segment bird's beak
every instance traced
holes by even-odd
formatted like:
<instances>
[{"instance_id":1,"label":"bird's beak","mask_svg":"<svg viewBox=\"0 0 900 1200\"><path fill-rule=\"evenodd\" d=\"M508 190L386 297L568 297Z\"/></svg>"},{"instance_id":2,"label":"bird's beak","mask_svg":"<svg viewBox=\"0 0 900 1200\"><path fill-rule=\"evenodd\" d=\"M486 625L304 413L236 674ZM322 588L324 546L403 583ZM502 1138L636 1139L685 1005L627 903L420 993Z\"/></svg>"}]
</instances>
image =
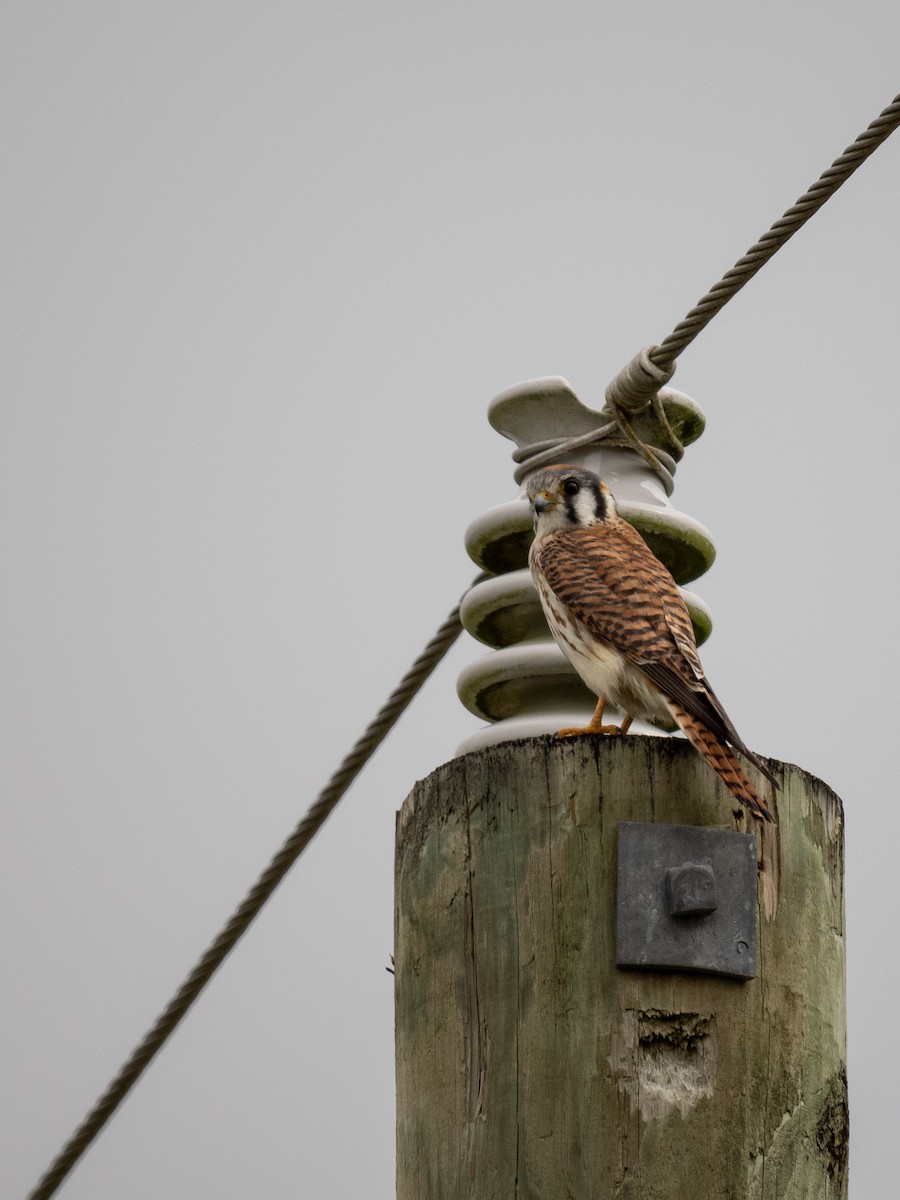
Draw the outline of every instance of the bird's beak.
<instances>
[{"instance_id":1,"label":"bird's beak","mask_svg":"<svg viewBox=\"0 0 900 1200\"><path fill-rule=\"evenodd\" d=\"M532 505L535 513L539 515L551 507L553 503L546 493L540 493L533 498Z\"/></svg>"}]
</instances>

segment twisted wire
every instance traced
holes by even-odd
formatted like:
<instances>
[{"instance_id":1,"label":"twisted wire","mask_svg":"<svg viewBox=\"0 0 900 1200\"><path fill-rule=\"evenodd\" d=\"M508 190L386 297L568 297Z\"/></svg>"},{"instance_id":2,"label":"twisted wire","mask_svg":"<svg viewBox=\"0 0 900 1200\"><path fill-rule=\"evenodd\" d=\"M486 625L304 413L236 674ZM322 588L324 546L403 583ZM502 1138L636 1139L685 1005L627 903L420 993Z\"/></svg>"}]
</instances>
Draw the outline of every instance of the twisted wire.
<instances>
[{"instance_id":1,"label":"twisted wire","mask_svg":"<svg viewBox=\"0 0 900 1200\"><path fill-rule=\"evenodd\" d=\"M867 128L795 203L747 252L699 302L660 344L649 349L648 355L652 363L664 370L673 366L675 360L721 309L759 270L823 205L900 124L900 94Z\"/></svg>"},{"instance_id":2,"label":"twisted wire","mask_svg":"<svg viewBox=\"0 0 900 1200\"><path fill-rule=\"evenodd\" d=\"M27 1200L49 1200L62 1183L195 1002L198 996L338 803L362 769L461 633L460 610L458 605L444 621L294 829L153 1025L34 1188ZM474 582L487 577L481 573Z\"/></svg>"},{"instance_id":3,"label":"twisted wire","mask_svg":"<svg viewBox=\"0 0 900 1200\"><path fill-rule=\"evenodd\" d=\"M539 466L561 462L560 456L585 446L601 443L608 447L618 447L631 448L641 452L635 444L637 439L627 422L620 419L618 414L614 414L614 419L602 426L579 436L554 438L522 446L513 451L513 460L521 464L514 471L515 482L520 483ZM638 442L639 447L645 445Z\"/></svg>"},{"instance_id":4,"label":"twisted wire","mask_svg":"<svg viewBox=\"0 0 900 1200\"><path fill-rule=\"evenodd\" d=\"M672 377L676 359L724 306L797 231L812 217L876 148L900 125L900 98L899 94L826 171L708 292L662 343L644 348L613 378L606 390L606 411L615 419L578 438L563 438L520 448L514 459L522 464L516 471L517 483L543 463L564 459L567 453L590 444L631 447L655 471L668 492L672 492L674 464L669 456L638 438L632 427L632 417L652 403L663 432L672 447L676 461L683 450L667 421L659 399L659 388Z\"/></svg>"}]
</instances>

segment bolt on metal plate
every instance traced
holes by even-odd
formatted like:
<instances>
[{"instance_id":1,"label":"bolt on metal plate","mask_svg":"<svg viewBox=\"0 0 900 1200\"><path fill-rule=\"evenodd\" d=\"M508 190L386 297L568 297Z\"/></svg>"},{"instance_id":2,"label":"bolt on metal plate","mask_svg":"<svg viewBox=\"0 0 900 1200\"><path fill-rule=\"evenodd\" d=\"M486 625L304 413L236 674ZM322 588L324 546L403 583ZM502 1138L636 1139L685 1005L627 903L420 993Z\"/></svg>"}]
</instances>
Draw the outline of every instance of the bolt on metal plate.
<instances>
[{"instance_id":1,"label":"bolt on metal plate","mask_svg":"<svg viewBox=\"0 0 900 1200\"><path fill-rule=\"evenodd\" d=\"M743 979L756 977L757 856L754 836L704 827L623 822L619 824L617 928L617 963L618 967L696 971Z\"/></svg>"}]
</instances>

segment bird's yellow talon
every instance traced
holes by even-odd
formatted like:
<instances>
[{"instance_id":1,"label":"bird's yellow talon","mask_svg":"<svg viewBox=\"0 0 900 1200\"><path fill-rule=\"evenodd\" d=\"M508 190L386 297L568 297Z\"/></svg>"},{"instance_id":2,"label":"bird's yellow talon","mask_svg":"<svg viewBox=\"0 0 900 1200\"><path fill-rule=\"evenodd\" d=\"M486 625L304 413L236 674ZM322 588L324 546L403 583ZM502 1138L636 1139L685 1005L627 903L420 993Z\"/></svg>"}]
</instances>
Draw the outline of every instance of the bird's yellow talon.
<instances>
[{"instance_id":1,"label":"bird's yellow talon","mask_svg":"<svg viewBox=\"0 0 900 1200\"><path fill-rule=\"evenodd\" d=\"M556 736L560 738L574 737L574 736L598 734L612 736L617 736L625 733L624 729L614 725L601 725L592 727L591 725L584 727L565 728L558 731Z\"/></svg>"},{"instance_id":2,"label":"bird's yellow talon","mask_svg":"<svg viewBox=\"0 0 900 1200\"><path fill-rule=\"evenodd\" d=\"M559 730L556 736L560 738L578 736L588 734L597 734L611 736L616 736L626 733L632 722L632 717L628 716L623 720L621 726L601 724L605 706L605 697L600 697L590 721L583 727L572 727Z\"/></svg>"}]
</instances>

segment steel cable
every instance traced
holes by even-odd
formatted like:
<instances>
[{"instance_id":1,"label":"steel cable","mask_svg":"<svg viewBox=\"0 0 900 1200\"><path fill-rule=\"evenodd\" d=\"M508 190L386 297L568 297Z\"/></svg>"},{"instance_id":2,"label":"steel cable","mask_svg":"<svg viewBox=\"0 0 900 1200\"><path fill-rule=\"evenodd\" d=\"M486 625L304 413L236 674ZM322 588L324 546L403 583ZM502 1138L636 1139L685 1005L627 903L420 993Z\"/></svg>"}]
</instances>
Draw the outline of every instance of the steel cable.
<instances>
[{"instance_id":1,"label":"steel cable","mask_svg":"<svg viewBox=\"0 0 900 1200\"><path fill-rule=\"evenodd\" d=\"M892 102L796 202L747 252L697 304L662 343L649 349L647 355L654 365L666 370L724 306L760 269L823 205L900 124L900 94Z\"/></svg>"},{"instance_id":2,"label":"steel cable","mask_svg":"<svg viewBox=\"0 0 900 1200\"><path fill-rule=\"evenodd\" d=\"M326 820L369 759L462 632L458 605L442 624L277 853L186 979L161 1015L119 1071L31 1193L28 1200L49 1200L66 1178L191 1007L209 981Z\"/></svg>"},{"instance_id":3,"label":"steel cable","mask_svg":"<svg viewBox=\"0 0 900 1200\"><path fill-rule=\"evenodd\" d=\"M656 472L667 492L671 492L674 466L682 451L657 400L660 389L674 375L675 360L722 308L799 229L812 217L876 148L900 125L900 98L899 94L851 145L688 313L662 343L645 347L619 371L606 388L604 415L612 418L597 429L573 438L561 438L519 448L513 456L517 463L516 478L518 483L538 466L563 460L568 453L589 444L628 445ZM642 441L631 426L634 417L653 404L658 425L674 456Z\"/></svg>"}]
</instances>

